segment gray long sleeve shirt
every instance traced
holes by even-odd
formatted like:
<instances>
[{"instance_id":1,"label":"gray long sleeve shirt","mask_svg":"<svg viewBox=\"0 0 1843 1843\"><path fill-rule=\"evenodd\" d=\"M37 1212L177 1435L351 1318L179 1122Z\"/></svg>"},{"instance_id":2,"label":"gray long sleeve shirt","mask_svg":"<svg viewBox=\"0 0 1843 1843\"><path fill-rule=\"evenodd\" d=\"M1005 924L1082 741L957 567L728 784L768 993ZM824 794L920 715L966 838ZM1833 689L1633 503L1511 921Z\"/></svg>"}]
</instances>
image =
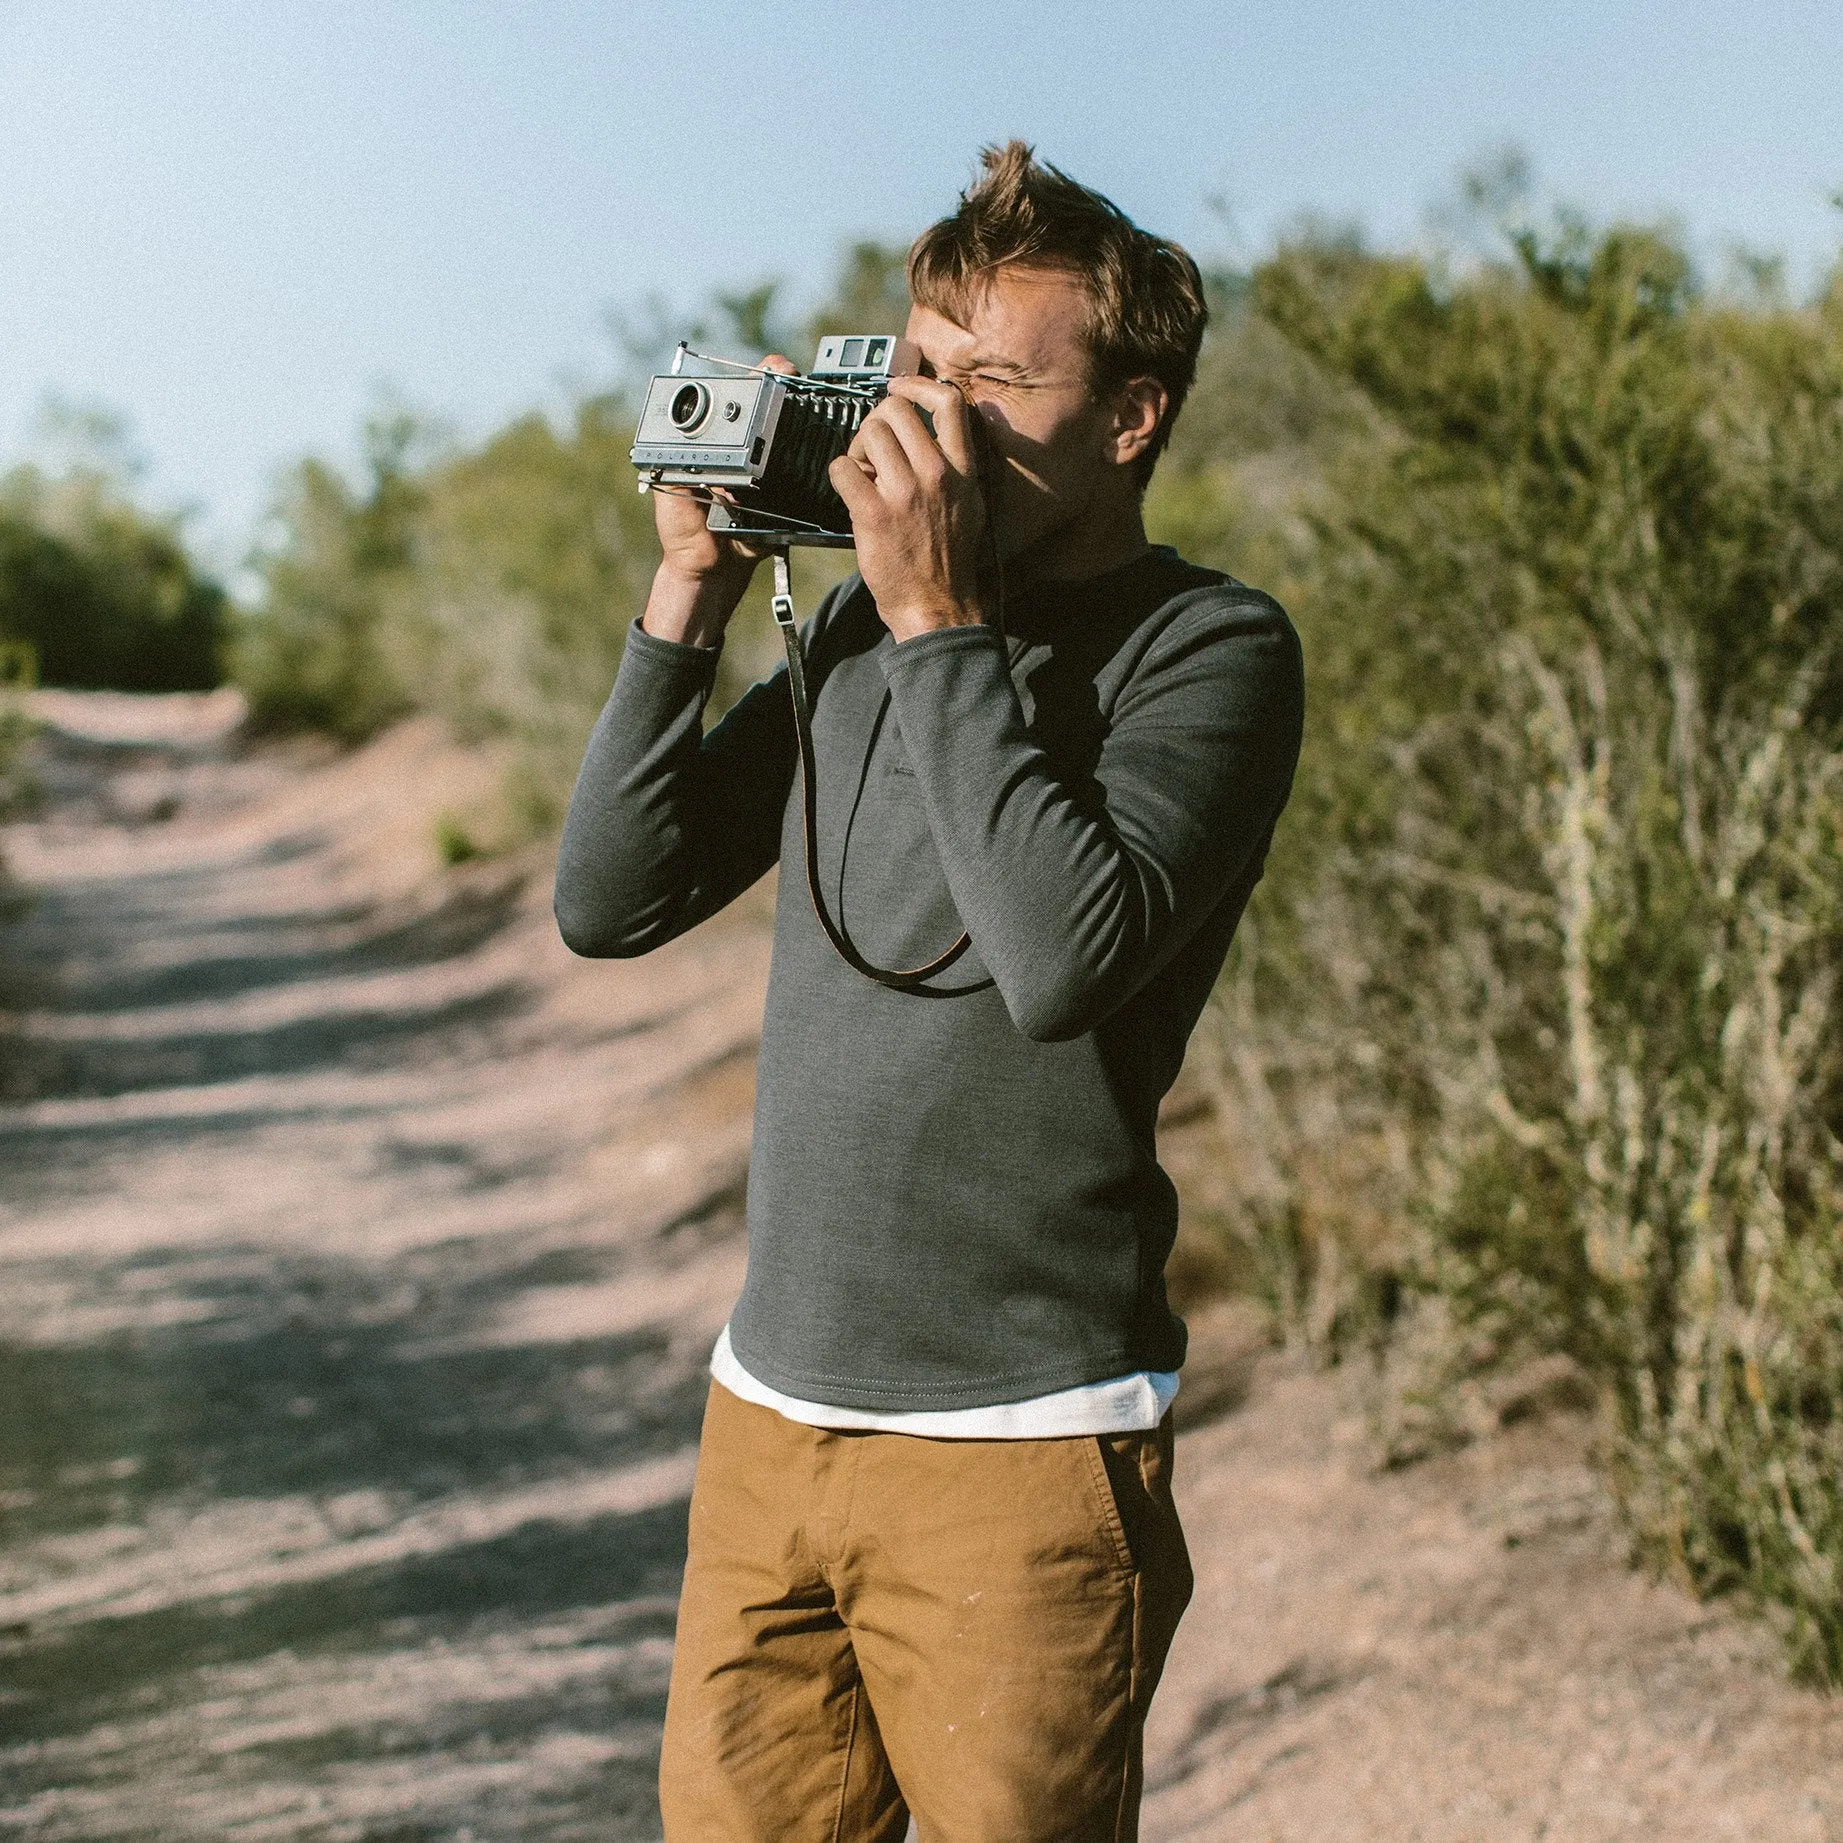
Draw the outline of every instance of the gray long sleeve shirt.
<instances>
[{"instance_id":1,"label":"gray long sleeve shirt","mask_svg":"<svg viewBox=\"0 0 1843 1843\"><path fill-rule=\"evenodd\" d=\"M1176 1193L1156 1160L1155 1121L1260 870L1297 761L1304 684L1297 636L1276 602L1157 548L1121 569L1078 583L1039 585L1013 599L1006 626L941 630L895 645L858 577L830 594L808 628L822 888L862 955L892 968L928 962L966 929L973 947L924 992L890 991L846 966L821 931L806 892L794 729L784 667L748 692L707 736L701 727L717 655L634 631L580 774L561 843L555 905L565 942L583 955L640 955L696 924L782 863L748 1193L749 1273L730 1327L734 1354L757 1378L797 1398L879 1410L979 1407L1183 1362L1185 1336L1161 1277L1176 1232Z\"/></svg>"}]
</instances>

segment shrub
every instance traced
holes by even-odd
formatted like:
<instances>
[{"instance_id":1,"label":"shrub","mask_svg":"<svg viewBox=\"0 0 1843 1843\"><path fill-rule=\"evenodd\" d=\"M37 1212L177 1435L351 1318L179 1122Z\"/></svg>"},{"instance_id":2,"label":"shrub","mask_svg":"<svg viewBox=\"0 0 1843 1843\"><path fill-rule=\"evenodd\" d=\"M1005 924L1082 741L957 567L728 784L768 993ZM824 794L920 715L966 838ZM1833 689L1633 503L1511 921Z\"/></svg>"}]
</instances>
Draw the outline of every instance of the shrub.
<instances>
[{"instance_id":1,"label":"shrub","mask_svg":"<svg viewBox=\"0 0 1843 1843\"><path fill-rule=\"evenodd\" d=\"M399 682L416 685L418 701L445 716L464 736L506 735L519 746L522 805L538 823L559 815L591 728L611 685L629 624L640 609L657 559L650 503L637 492L630 462L631 425L619 400L596 397L580 406L572 428L562 434L537 415L517 420L475 453L453 457L422 475L409 549L414 563L388 585L386 643Z\"/></svg>"},{"instance_id":2,"label":"shrub","mask_svg":"<svg viewBox=\"0 0 1843 1843\"><path fill-rule=\"evenodd\" d=\"M317 729L349 743L361 740L412 708L387 636L387 598L411 570L413 525L425 496L415 465L420 429L412 417L396 414L374 419L366 429L367 490L358 493L328 464L310 458L291 475L273 512L276 536L257 559L265 590L258 605L240 617L230 655L231 673L249 698L253 726L272 731Z\"/></svg>"},{"instance_id":3,"label":"shrub","mask_svg":"<svg viewBox=\"0 0 1843 1843\"><path fill-rule=\"evenodd\" d=\"M1843 654L1843 282L1810 310L1707 302L1669 238L1625 228L1595 236L1565 220L1548 236L1518 232L1514 261L1455 278L1424 262L1309 242L1282 251L1256 278L1260 307L1303 354L1363 395L1375 422L1336 449L1298 588L1313 708L1300 790L1255 927L1244 936L1219 1000L1218 1069L1266 1149L1242 1224L1335 1345L1406 1288L1415 1334L1394 1336L1403 1447L1439 1431L1479 1378L1525 1357L1561 1351L1599 1384L1610 1420L1613 1472L1640 1543L1708 1590L1737 1585L1782 1609L1797 1662L1818 1675L1843 1675L1843 1257Z\"/></svg>"},{"instance_id":4,"label":"shrub","mask_svg":"<svg viewBox=\"0 0 1843 1843\"><path fill-rule=\"evenodd\" d=\"M28 465L0 479L0 644L31 647L39 681L54 686L152 691L208 689L217 684L229 608L223 589L196 569L173 522L153 518L136 508L116 480L99 468L77 467L57 480Z\"/></svg>"}]
</instances>

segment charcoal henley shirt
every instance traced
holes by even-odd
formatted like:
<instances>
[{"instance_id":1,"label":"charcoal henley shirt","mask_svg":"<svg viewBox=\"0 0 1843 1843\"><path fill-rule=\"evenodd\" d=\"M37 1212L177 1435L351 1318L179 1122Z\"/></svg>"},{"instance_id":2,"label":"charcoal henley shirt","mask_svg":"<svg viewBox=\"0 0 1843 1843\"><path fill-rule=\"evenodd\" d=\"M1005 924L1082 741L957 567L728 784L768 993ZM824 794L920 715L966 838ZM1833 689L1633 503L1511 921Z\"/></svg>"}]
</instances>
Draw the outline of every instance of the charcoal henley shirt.
<instances>
[{"instance_id":1,"label":"charcoal henley shirt","mask_svg":"<svg viewBox=\"0 0 1843 1843\"><path fill-rule=\"evenodd\" d=\"M634 631L582 767L560 845L555 911L567 945L587 956L638 956L696 925L781 863L749 1182L747 1281L729 1326L732 1349L749 1373L791 1397L874 1411L967 1408L1016 1401L1128 1373L1179 1369L1186 1339L1162 1282L1178 1219L1174 1188L1156 1160L1155 1121L1262 865L1298 759L1304 680L1297 637L1279 605L1259 592L1156 547L1123 568L1079 582L1035 585L1012 596L1005 625L946 629L894 644L859 577L830 593L805 631L817 766L821 887L862 954L886 967L928 962L965 929L973 947L924 992L885 989L848 967L823 934L807 897L795 740L784 666L748 692L707 735L702 726L718 654Z\"/></svg>"}]
</instances>

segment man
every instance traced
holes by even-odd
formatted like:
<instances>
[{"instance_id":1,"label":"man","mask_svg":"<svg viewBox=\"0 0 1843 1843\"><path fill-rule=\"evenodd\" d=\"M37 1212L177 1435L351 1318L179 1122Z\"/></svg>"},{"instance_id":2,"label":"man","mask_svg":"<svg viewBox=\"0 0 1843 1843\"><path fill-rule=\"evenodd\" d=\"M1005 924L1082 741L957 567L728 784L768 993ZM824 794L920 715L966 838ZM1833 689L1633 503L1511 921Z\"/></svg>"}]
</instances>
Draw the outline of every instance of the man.
<instances>
[{"instance_id":1,"label":"man","mask_svg":"<svg viewBox=\"0 0 1843 1843\"><path fill-rule=\"evenodd\" d=\"M965 930L971 948L919 991L887 988L839 957L807 899L793 716L783 671L751 690L707 737L700 724L724 631L759 558L708 529L694 501L658 498L663 561L584 764L561 844L556 907L566 941L582 954L640 954L695 925L781 862L773 963L760 1056L745 1290L714 1356L661 1766L662 1805L672 1843L899 1840L912 1811L926 1843L1130 1838L1137 1833L1142 1722L1192 1580L1170 1493L1170 1408L1185 1343L1161 1279L1176 1227L1175 1192L1155 1159L1155 1116L1221 964L1291 784L1303 708L1298 642L1276 603L1146 542L1140 496L1193 375L1206 314L1194 262L1013 141L910 254L911 320L926 375L897 380L830 474L851 513L860 573L828 597L806 631L825 898L867 961L891 969L927 964Z\"/></svg>"}]
</instances>

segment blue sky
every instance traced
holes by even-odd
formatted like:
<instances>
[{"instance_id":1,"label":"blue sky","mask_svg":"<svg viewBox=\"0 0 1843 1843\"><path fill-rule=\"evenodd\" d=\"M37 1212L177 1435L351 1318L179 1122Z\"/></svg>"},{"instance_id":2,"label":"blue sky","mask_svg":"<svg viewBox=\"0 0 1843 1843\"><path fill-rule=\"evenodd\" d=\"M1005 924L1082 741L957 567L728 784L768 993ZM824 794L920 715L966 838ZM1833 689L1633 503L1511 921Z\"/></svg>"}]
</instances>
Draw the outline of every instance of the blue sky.
<instances>
[{"instance_id":1,"label":"blue sky","mask_svg":"<svg viewBox=\"0 0 1843 1843\"><path fill-rule=\"evenodd\" d=\"M1254 254L1302 210L1358 219L1378 242L1411 241L1464 162L1505 141L1531 154L1541 190L1603 215L1676 216L1712 268L1732 242L1785 253L1805 286L1837 251L1843 218L1826 200L1843 180L1843 6L1795 0L1562 3L1114 0L677 6L586 0L0 0L0 465L26 452L46 398L109 404L132 419L157 503L196 506L195 534L224 567L242 554L279 468L307 451L347 458L365 409L389 391L479 434L523 406L558 403L615 368L604 312L657 291L692 308L711 288L777 274L810 296L851 234L904 238L953 202L981 142L1015 134L1203 255Z\"/></svg>"}]
</instances>

